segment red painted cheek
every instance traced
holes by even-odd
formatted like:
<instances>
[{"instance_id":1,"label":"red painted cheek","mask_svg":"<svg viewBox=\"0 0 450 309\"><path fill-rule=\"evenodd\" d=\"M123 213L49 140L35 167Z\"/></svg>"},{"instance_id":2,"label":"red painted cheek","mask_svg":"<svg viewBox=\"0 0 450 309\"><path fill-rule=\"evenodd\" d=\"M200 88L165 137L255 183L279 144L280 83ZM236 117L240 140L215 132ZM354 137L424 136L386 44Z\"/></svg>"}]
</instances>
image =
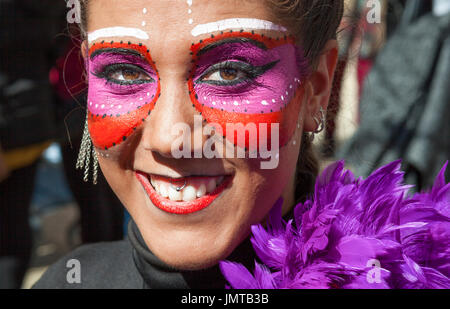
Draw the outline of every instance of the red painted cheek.
<instances>
[{"instance_id":1,"label":"red painted cheek","mask_svg":"<svg viewBox=\"0 0 450 309\"><path fill-rule=\"evenodd\" d=\"M250 114L229 112L214 108L214 109L203 105L198 101L198 97L195 93L193 81L189 80L190 97L195 107L202 115L208 123L214 123L220 125L224 136L238 147L252 151L256 151L259 149L270 149L272 132L271 131L271 124L279 123L279 146L283 147L290 141L295 132L299 114L301 107L301 98L303 94L303 86L298 88L291 102L287 104L285 108L280 111L270 113L258 114ZM248 124L255 124L257 129L257 136L249 136L247 131L244 144L237 139L237 133L235 132L234 136L227 134L227 124L236 124L241 122L244 126ZM260 124L267 124L267 139L260 140L259 138L261 129ZM258 149L250 149L250 145L257 145Z\"/></svg>"},{"instance_id":2,"label":"red painted cheek","mask_svg":"<svg viewBox=\"0 0 450 309\"><path fill-rule=\"evenodd\" d=\"M127 139L145 120L150 114L154 107L157 98L155 98L153 102L149 103L138 109L129 113L118 116L97 116L89 112L88 121L89 130L93 144L97 147L103 149L108 149L117 145L118 145Z\"/></svg>"}]
</instances>

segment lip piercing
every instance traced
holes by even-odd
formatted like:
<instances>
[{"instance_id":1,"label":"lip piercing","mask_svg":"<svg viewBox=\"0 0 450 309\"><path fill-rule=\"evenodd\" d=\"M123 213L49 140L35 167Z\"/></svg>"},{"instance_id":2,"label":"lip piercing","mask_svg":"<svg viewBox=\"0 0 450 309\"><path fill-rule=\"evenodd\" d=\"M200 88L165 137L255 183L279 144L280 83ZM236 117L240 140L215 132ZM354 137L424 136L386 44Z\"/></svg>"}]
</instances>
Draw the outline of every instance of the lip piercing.
<instances>
[{"instance_id":1,"label":"lip piercing","mask_svg":"<svg viewBox=\"0 0 450 309\"><path fill-rule=\"evenodd\" d=\"M172 187L178 192L179 192L185 188L187 184L187 180L185 178L184 180L184 184L180 187L173 186L175 185L172 183L172 180L171 183Z\"/></svg>"}]
</instances>

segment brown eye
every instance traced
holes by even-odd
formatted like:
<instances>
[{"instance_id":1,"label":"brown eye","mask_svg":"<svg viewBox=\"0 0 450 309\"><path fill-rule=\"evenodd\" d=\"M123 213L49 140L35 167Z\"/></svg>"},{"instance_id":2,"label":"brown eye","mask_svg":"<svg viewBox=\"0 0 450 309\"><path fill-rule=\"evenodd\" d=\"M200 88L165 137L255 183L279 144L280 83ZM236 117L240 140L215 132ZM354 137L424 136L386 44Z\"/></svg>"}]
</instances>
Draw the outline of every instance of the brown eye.
<instances>
[{"instance_id":1,"label":"brown eye","mask_svg":"<svg viewBox=\"0 0 450 309\"><path fill-rule=\"evenodd\" d=\"M238 69L230 68L222 68L214 71L210 73L203 78L204 81L214 81L231 82L235 82L233 81L244 79L247 75L242 71Z\"/></svg>"},{"instance_id":2,"label":"brown eye","mask_svg":"<svg viewBox=\"0 0 450 309\"><path fill-rule=\"evenodd\" d=\"M133 81L137 79L138 79L141 74L138 72L130 70L123 70L123 76L124 80L129 81Z\"/></svg>"},{"instance_id":3,"label":"brown eye","mask_svg":"<svg viewBox=\"0 0 450 309\"><path fill-rule=\"evenodd\" d=\"M109 73L109 78L110 80L114 80L122 82L131 82L144 81L148 81L152 80L151 77L144 73L140 71L132 69L126 68L115 69L110 75Z\"/></svg>"},{"instance_id":4,"label":"brown eye","mask_svg":"<svg viewBox=\"0 0 450 309\"><path fill-rule=\"evenodd\" d=\"M235 80L238 76L238 71L235 69L229 68L224 69L220 70L220 76L223 80L230 81Z\"/></svg>"}]
</instances>

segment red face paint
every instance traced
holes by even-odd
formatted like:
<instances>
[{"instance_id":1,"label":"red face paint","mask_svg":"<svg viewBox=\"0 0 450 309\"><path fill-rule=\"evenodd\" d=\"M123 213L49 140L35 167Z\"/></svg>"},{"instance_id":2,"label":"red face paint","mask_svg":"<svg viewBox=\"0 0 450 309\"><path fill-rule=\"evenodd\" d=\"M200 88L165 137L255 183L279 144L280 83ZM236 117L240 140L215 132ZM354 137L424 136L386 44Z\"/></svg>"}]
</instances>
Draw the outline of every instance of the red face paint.
<instances>
[{"instance_id":1,"label":"red face paint","mask_svg":"<svg viewBox=\"0 0 450 309\"><path fill-rule=\"evenodd\" d=\"M94 145L99 148L106 149L119 144L130 136L134 131L150 114L156 103L161 91L159 75L148 49L143 44L119 43L102 43L93 45L89 51L88 67L89 71L88 112L88 122L90 134Z\"/></svg>"},{"instance_id":2,"label":"red face paint","mask_svg":"<svg viewBox=\"0 0 450 309\"><path fill-rule=\"evenodd\" d=\"M191 99L195 107L209 123L219 124L223 133L230 138L226 133L226 123L232 124L241 123L245 125L252 123L258 128L258 135L253 137L247 135L245 144L239 145L235 135L234 140L235 145L253 151L249 147L252 143L251 138L259 138L259 124L268 124L267 140L256 141L256 145L263 143L270 146L271 124L278 123L280 128L279 137L281 146L286 145L294 134L300 108L300 104L293 99L298 93L301 80L306 76L307 70L306 61L301 51L296 45L293 37L271 38L258 34L242 32L229 32L200 41L191 47L194 66L188 82Z\"/></svg>"}]
</instances>

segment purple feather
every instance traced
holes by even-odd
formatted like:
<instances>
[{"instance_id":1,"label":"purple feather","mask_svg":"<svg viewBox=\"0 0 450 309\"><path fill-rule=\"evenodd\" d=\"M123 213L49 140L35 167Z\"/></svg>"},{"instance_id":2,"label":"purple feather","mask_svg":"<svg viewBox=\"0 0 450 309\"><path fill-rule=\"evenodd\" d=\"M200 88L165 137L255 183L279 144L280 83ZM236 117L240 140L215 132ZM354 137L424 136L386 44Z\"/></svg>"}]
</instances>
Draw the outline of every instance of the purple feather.
<instances>
[{"instance_id":1,"label":"purple feather","mask_svg":"<svg viewBox=\"0 0 450 309\"><path fill-rule=\"evenodd\" d=\"M281 216L282 200L278 200L270 213L267 228L257 224L252 227L253 236L251 240L256 253L265 265L255 264L254 275L242 265L229 262L221 262L220 266L223 274L232 288L296 288L398 288L402 289L419 288L450 288L450 185L445 182L446 163L440 172L430 192L408 195L408 190L412 187L403 184L403 173L400 169L401 161L396 161L378 169L366 179L356 179L350 170L344 170L344 161L338 161L325 169L316 181L314 198L296 206L294 210L294 218L288 222L284 222Z\"/></svg>"}]
</instances>

